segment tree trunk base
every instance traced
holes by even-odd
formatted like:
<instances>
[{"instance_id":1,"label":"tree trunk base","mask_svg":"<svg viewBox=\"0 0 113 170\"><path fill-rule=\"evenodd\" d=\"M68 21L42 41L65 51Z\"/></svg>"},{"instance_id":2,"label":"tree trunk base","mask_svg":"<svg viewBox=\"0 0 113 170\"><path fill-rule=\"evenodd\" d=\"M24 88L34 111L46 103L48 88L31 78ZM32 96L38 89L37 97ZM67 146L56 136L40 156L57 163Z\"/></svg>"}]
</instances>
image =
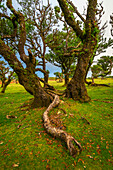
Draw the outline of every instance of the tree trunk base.
<instances>
[{"instance_id":1,"label":"tree trunk base","mask_svg":"<svg viewBox=\"0 0 113 170\"><path fill-rule=\"evenodd\" d=\"M52 108L56 107L59 103L60 102L59 97L58 95L53 95L55 96L54 100L49 106L45 112L43 114L44 126L47 132L48 133L52 135L54 137L59 138L64 141L65 141L66 145L67 143L67 148L69 149L70 155L74 157L82 151L82 147L81 147L80 143L76 142L78 141L74 139L75 138L69 135L69 134L62 130L58 128L53 127L50 122L48 115L48 114Z\"/></svg>"},{"instance_id":2,"label":"tree trunk base","mask_svg":"<svg viewBox=\"0 0 113 170\"><path fill-rule=\"evenodd\" d=\"M46 96L36 97L34 97L34 99L31 105L31 108L46 107L48 107L52 101L53 99L50 95L46 94ZM42 99L42 97L43 97L43 98Z\"/></svg>"},{"instance_id":3,"label":"tree trunk base","mask_svg":"<svg viewBox=\"0 0 113 170\"><path fill-rule=\"evenodd\" d=\"M81 84L77 82L75 82L72 80L68 85L66 91L65 90L66 96L66 97L71 98L76 101L79 100L81 102L89 102L91 100L87 93L87 90L85 86L85 82L84 84Z\"/></svg>"}]
</instances>

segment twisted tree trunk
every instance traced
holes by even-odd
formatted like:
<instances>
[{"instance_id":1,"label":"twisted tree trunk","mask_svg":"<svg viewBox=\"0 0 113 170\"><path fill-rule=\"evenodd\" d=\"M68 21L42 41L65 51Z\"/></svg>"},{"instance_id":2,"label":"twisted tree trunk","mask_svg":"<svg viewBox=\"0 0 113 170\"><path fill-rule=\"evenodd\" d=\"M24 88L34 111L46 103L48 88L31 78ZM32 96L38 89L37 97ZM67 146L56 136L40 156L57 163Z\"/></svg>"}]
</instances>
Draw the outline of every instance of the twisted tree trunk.
<instances>
[{"instance_id":1,"label":"twisted tree trunk","mask_svg":"<svg viewBox=\"0 0 113 170\"><path fill-rule=\"evenodd\" d=\"M53 95L55 96L53 102L52 102L44 113L43 115L44 125L45 128L47 132L48 133L55 137L59 138L64 141L66 142L64 143L66 143L70 153L70 155L75 157L76 155L82 151L82 147L81 147L80 143L77 142L77 140L75 140L75 138L69 135L69 134L62 130L58 128L53 127L50 122L48 115L48 114L52 108L56 107L59 103L60 99L59 101L59 96L57 95ZM78 147L75 147L76 146Z\"/></svg>"}]
</instances>

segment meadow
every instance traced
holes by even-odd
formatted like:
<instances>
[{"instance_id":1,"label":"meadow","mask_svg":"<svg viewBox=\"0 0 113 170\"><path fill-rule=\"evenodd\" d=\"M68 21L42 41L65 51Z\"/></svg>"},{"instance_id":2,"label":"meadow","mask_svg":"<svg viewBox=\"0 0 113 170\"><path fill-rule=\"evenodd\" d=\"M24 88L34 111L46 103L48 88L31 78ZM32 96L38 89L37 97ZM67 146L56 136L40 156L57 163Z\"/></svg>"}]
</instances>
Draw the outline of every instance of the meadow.
<instances>
[{"instance_id":1,"label":"meadow","mask_svg":"<svg viewBox=\"0 0 113 170\"><path fill-rule=\"evenodd\" d=\"M62 126L63 129L70 134L81 144L83 149L80 155L78 155L74 158L70 156L68 151L64 142L51 136L47 134L43 126L42 114L47 108L41 108L29 109L28 106L29 101L34 97L27 93L21 85L13 83L8 86L5 94L0 94L0 170L10 170L14 169L25 170L50 170L62 170L66 169L73 170L109 170L113 169L113 79L108 78L103 80L99 79L94 80L97 83L102 83L109 84L111 87L97 87L87 86L88 93L92 100L88 103L82 103L65 98L61 97L61 103L59 107L52 110L49 115L54 122L54 126ZM52 80L49 83L59 90L64 90L66 87L62 87L63 83L56 83L56 81ZM8 119L8 115L16 116L16 118ZM27 107L20 107L24 104Z\"/></svg>"}]
</instances>

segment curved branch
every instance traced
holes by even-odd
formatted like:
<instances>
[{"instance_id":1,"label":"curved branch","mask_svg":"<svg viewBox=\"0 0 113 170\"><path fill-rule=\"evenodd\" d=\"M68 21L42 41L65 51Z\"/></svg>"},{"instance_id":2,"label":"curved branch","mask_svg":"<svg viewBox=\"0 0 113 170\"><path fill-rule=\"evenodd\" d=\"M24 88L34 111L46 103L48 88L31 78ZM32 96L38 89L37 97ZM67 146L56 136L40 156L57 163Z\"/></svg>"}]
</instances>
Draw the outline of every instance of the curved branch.
<instances>
[{"instance_id":1,"label":"curved branch","mask_svg":"<svg viewBox=\"0 0 113 170\"><path fill-rule=\"evenodd\" d=\"M20 37L18 45L18 49L20 56L21 60L25 62L27 64L29 60L29 57L25 54L24 47L26 41L26 37L25 22L24 17L22 13L21 12L17 12L12 5L12 0L7 0L7 6L15 16L15 20L19 23L20 27L19 30L20 28Z\"/></svg>"},{"instance_id":2,"label":"curved branch","mask_svg":"<svg viewBox=\"0 0 113 170\"><path fill-rule=\"evenodd\" d=\"M74 15L69 11L66 0L57 0L64 14L65 19L68 25L71 26L76 33L77 36L82 40L83 40L83 32L80 27L75 20Z\"/></svg>"},{"instance_id":3,"label":"curved branch","mask_svg":"<svg viewBox=\"0 0 113 170\"><path fill-rule=\"evenodd\" d=\"M51 103L47 109L43 114L44 126L47 132L52 135L52 136L57 137L65 141L69 150L71 156L75 156L82 151L82 147L81 147L80 143L77 142L77 140L75 140L75 138L71 136L64 131L58 128L53 127L50 122L48 115L48 114L52 108L56 107L59 104L60 100L58 95L54 95L54 99L52 103ZM78 145L78 148L75 148L74 143L77 147Z\"/></svg>"},{"instance_id":4,"label":"curved branch","mask_svg":"<svg viewBox=\"0 0 113 170\"><path fill-rule=\"evenodd\" d=\"M75 6L72 1L68 0L66 1L72 6L75 11L75 13L79 16L81 20L85 23L86 21L78 11L76 6L75 8Z\"/></svg>"}]
</instances>

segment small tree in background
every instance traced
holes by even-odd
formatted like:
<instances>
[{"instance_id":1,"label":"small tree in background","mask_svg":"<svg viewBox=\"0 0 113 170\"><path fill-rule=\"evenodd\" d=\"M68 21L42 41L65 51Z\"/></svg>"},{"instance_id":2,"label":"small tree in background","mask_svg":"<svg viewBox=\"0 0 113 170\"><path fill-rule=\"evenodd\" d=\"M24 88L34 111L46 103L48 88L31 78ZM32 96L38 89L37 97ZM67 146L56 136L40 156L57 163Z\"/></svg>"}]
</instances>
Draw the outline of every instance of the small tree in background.
<instances>
[{"instance_id":1,"label":"small tree in background","mask_svg":"<svg viewBox=\"0 0 113 170\"><path fill-rule=\"evenodd\" d=\"M91 68L92 74L92 83L94 83L94 78L101 77L103 78L107 76L108 75L110 75L113 67L113 57L111 56L112 57L108 56L103 56L98 60L97 65L93 65Z\"/></svg>"},{"instance_id":2,"label":"small tree in background","mask_svg":"<svg viewBox=\"0 0 113 170\"><path fill-rule=\"evenodd\" d=\"M99 76L103 77L103 78L107 76L108 75L110 75L113 67L113 56L109 57L111 56L104 56L100 57L100 58L97 63L97 65L101 67L102 69L102 70Z\"/></svg>"},{"instance_id":3,"label":"small tree in background","mask_svg":"<svg viewBox=\"0 0 113 170\"><path fill-rule=\"evenodd\" d=\"M55 72L54 75L56 76L55 78L56 82L59 78L59 82L63 82L63 74L59 72Z\"/></svg>"},{"instance_id":4,"label":"small tree in background","mask_svg":"<svg viewBox=\"0 0 113 170\"><path fill-rule=\"evenodd\" d=\"M10 70L9 66L8 68L7 65L4 61L0 61L0 78L2 82L2 87L1 85L2 88L1 93L5 93L5 91L7 87L10 83L12 79L13 73L15 72L11 71Z\"/></svg>"},{"instance_id":5,"label":"small tree in background","mask_svg":"<svg viewBox=\"0 0 113 170\"><path fill-rule=\"evenodd\" d=\"M98 65L94 65L91 67L92 75L92 82L94 85L94 78L95 78L99 77L101 70L102 72L102 67Z\"/></svg>"},{"instance_id":6,"label":"small tree in background","mask_svg":"<svg viewBox=\"0 0 113 170\"><path fill-rule=\"evenodd\" d=\"M2 83L2 85L1 86L2 88L5 83L6 78L5 75L8 74L9 70L7 66L6 68L6 63L4 61L0 61L0 79Z\"/></svg>"}]
</instances>

